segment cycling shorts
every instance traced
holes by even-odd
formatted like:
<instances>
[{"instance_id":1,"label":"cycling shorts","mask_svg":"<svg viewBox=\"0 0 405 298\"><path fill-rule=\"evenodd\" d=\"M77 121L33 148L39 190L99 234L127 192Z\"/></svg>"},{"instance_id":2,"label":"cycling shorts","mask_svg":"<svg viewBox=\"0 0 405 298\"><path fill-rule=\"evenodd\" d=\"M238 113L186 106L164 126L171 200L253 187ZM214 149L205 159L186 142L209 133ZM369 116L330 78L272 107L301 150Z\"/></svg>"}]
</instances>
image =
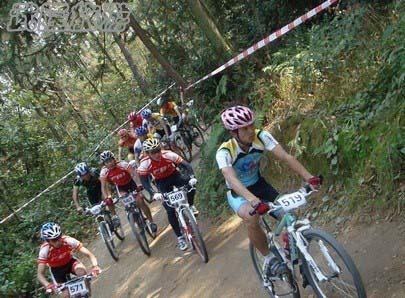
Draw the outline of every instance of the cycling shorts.
<instances>
[{"instance_id":1,"label":"cycling shorts","mask_svg":"<svg viewBox=\"0 0 405 298\"><path fill-rule=\"evenodd\" d=\"M77 265L81 262L74 258L72 258L67 264L59 267L51 267L51 272L53 276L57 283L62 283L67 282L70 278L69 274L75 274L74 270Z\"/></svg>"},{"instance_id":2,"label":"cycling shorts","mask_svg":"<svg viewBox=\"0 0 405 298\"><path fill-rule=\"evenodd\" d=\"M254 184L246 188L262 201L267 202L273 202L279 194L273 187L273 186L266 182L264 178L260 176L258 181ZM229 204L235 213L237 213L242 205L250 202L241 196L237 195L232 189L227 192L227 199Z\"/></svg>"},{"instance_id":3,"label":"cycling shorts","mask_svg":"<svg viewBox=\"0 0 405 298\"><path fill-rule=\"evenodd\" d=\"M122 193L120 192L124 193L128 193L136 190L137 188L137 186L135 182L131 179L129 183L125 185L119 186L117 186L119 192Z\"/></svg>"}]
</instances>

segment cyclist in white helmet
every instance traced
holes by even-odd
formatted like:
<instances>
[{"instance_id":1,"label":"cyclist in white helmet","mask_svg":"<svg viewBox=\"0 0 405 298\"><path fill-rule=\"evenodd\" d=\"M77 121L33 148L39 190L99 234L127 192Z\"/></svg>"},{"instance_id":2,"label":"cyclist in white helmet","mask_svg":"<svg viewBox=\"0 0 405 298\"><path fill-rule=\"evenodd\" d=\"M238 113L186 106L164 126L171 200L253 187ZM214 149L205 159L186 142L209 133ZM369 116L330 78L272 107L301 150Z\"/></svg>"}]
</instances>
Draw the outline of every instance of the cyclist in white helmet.
<instances>
[{"instance_id":1,"label":"cyclist in white helmet","mask_svg":"<svg viewBox=\"0 0 405 298\"><path fill-rule=\"evenodd\" d=\"M244 221L247 227L249 239L265 258L263 273L263 277L264 285L267 286L269 282L269 277L283 273L286 269L285 264L281 264L269 251L265 234L258 223L259 215L250 216L249 212L253 210L253 206L258 206L257 210L260 215L266 213L269 209L267 204L262 203L262 201L272 201L277 197L278 193L261 175L259 169L260 159L265 151L269 151L278 159L284 162L294 171L298 174L314 188L320 187L320 179L311 175L299 161L294 157L286 152L270 133L261 129L256 129L254 124L255 118L254 114L250 108L243 106L235 106L225 110L221 114L221 118L225 127L230 133L232 138L222 144L217 151L216 158L219 167L225 179L228 188L227 197L228 202L231 207Z\"/></svg>"},{"instance_id":2,"label":"cyclist in white helmet","mask_svg":"<svg viewBox=\"0 0 405 298\"><path fill-rule=\"evenodd\" d=\"M40 248L39 255L37 260L38 264L37 269L37 277L40 283L48 290L55 292L59 283L63 283L67 281L71 273L77 276L82 276L88 273L85 267L80 260L74 257L72 253L80 252L89 258L92 265L91 273L96 276L101 272L96 258L93 253L83 246L81 242L72 237L62 234L60 226L57 223L49 222L43 225L40 232L41 238L44 242ZM47 266L49 266L54 280L56 282L49 282L45 276ZM70 297L66 288L63 292L64 297Z\"/></svg>"}]
</instances>

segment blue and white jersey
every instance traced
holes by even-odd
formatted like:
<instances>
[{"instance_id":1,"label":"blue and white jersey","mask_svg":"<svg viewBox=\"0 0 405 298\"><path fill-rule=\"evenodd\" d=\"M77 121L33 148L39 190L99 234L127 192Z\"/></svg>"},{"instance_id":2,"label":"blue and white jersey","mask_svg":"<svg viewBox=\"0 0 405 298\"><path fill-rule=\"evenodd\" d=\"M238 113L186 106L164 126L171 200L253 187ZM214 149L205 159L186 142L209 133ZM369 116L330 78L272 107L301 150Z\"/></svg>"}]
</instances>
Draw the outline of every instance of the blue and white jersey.
<instances>
[{"instance_id":1,"label":"blue and white jersey","mask_svg":"<svg viewBox=\"0 0 405 298\"><path fill-rule=\"evenodd\" d=\"M255 138L248 152L244 152L239 146L236 140L233 138L222 144L219 148L216 155L216 159L219 169L227 167L233 167L241 183L246 187L253 185L258 181L260 175L259 168L262 155L265 150L269 151L273 150L278 143L270 133L266 131L257 129L256 131ZM229 189L230 187L227 181L226 182Z\"/></svg>"}]
</instances>

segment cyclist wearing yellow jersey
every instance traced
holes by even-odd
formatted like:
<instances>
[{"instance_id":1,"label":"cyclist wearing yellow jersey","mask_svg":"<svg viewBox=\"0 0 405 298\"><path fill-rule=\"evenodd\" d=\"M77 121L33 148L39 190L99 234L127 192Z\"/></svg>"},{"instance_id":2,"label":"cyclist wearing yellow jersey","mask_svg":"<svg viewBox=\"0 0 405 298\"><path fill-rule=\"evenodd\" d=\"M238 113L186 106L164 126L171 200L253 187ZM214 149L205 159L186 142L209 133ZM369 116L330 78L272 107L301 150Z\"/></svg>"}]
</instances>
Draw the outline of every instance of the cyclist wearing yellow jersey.
<instances>
[{"instance_id":1,"label":"cyclist wearing yellow jersey","mask_svg":"<svg viewBox=\"0 0 405 298\"><path fill-rule=\"evenodd\" d=\"M167 120L158 113L152 113L150 109L144 109L141 113L142 118L144 119L143 122L142 126L146 127L151 134L155 133L159 135L155 137L162 138L165 134L170 137L170 129L168 125Z\"/></svg>"},{"instance_id":2,"label":"cyclist wearing yellow jersey","mask_svg":"<svg viewBox=\"0 0 405 298\"><path fill-rule=\"evenodd\" d=\"M235 106L222 111L221 118L226 129L230 131L232 138L220 146L215 157L225 179L228 189L227 196L228 202L233 210L242 218L247 226L248 236L253 245L260 251L265 258L263 266L263 280L266 287L269 283L269 277L281 274L286 270L286 265L282 263L269 252L266 236L259 224L259 215L252 216L248 213L253 210L253 206L258 206L257 211L260 215L266 213L269 209L267 204L262 203L262 201L272 201L278 196L278 192L268 183L264 179L260 174L259 165L261 157L265 151L269 151L278 159L284 162L314 188L320 187L320 179L311 175L299 161L283 149L269 132L263 130L255 129L254 122L255 118L254 114L248 107L242 106Z\"/></svg>"}]
</instances>

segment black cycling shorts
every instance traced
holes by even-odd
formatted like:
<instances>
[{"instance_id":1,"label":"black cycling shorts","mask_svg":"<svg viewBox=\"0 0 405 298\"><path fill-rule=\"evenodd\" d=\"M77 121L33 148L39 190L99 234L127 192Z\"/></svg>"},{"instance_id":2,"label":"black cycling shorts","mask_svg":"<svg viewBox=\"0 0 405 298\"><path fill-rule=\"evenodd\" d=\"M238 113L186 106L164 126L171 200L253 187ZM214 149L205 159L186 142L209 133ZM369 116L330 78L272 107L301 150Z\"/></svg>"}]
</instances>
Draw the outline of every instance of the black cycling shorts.
<instances>
[{"instance_id":1,"label":"black cycling shorts","mask_svg":"<svg viewBox=\"0 0 405 298\"><path fill-rule=\"evenodd\" d=\"M75 274L73 270L76 265L80 263L79 262L76 258L72 258L66 265L58 267L51 267L51 272L53 276L57 283L62 283L66 282L70 279L69 277L70 273Z\"/></svg>"},{"instance_id":2,"label":"black cycling shorts","mask_svg":"<svg viewBox=\"0 0 405 298\"><path fill-rule=\"evenodd\" d=\"M116 186L118 187L118 191L121 193L122 192L128 193L136 190L137 188L137 186L135 182L131 179L129 183L125 185L121 186Z\"/></svg>"}]
</instances>

